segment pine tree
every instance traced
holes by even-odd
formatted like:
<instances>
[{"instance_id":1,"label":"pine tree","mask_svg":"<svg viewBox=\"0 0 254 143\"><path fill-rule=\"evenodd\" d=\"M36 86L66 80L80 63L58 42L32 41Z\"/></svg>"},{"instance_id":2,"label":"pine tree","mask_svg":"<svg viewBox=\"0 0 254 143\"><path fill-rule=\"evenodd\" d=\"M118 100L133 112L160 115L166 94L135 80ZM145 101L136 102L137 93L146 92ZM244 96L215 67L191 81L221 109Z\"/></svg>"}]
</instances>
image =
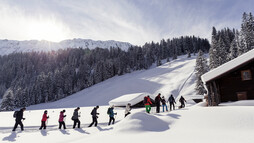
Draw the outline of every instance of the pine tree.
<instances>
[{"instance_id":1,"label":"pine tree","mask_svg":"<svg viewBox=\"0 0 254 143\"><path fill-rule=\"evenodd\" d=\"M196 61L196 65L195 70L196 78L197 78L195 90L196 90L197 94L202 95L203 95L207 92L206 91L204 87L203 83L201 79L201 76L208 71L208 67L206 58L204 56L203 52L200 50L198 53L198 55Z\"/></svg>"},{"instance_id":2,"label":"pine tree","mask_svg":"<svg viewBox=\"0 0 254 143\"><path fill-rule=\"evenodd\" d=\"M218 56L217 58L218 54L218 45L217 32L215 28L216 27L213 27L212 36L212 40L211 47L209 51L210 60L209 63L209 67L210 69L214 69L214 68L218 67Z\"/></svg>"},{"instance_id":3,"label":"pine tree","mask_svg":"<svg viewBox=\"0 0 254 143\"><path fill-rule=\"evenodd\" d=\"M239 34L237 30L234 38L230 46L230 53L228 55L227 59L228 61L233 59L237 57L238 57L238 50L239 42L239 38L238 34Z\"/></svg>"},{"instance_id":4,"label":"pine tree","mask_svg":"<svg viewBox=\"0 0 254 143\"><path fill-rule=\"evenodd\" d=\"M5 93L3 97L0 110L5 111L13 111L15 109L14 98L13 91L10 89L8 89Z\"/></svg>"}]
</instances>

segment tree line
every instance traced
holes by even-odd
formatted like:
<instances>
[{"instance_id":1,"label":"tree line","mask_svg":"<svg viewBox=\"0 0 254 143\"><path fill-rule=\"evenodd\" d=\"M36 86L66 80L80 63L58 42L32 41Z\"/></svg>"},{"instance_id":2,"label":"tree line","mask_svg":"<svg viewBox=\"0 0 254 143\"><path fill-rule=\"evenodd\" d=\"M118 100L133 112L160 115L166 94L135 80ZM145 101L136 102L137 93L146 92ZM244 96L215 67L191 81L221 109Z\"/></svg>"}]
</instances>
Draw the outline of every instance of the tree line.
<instances>
[{"instance_id":1,"label":"tree line","mask_svg":"<svg viewBox=\"0 0 254 143\"><path fill-rule=\"evenodd\" d=\"M197 94L203 95L205 92L204 86L201 80L201 76L208 71L217 67L247 52L252 49L254 49L254 18L251 12L248 14L244 12L242 18L241 28L240 31L236 29L232 29L226 28L217 31L215 27L213 27L212 32L211 47L209 51L209 69L207 63L207 62L202 52L200 52L198 58L197 56L196 69L196 74L197 78L196 87Z\"/></svg>"},{"instance_id":2,"label":"tree line","mask_svg":"<svg viewBox=\"0 0 254 143\"><path fill-rule=\"evenodd\" d=\"M157 66L161 65L161 60L166 59L168 62L170 58L175 59L180 55L191 53L195 53L200 50L207 51L208 53L210 46L208 40L199 38L194 36L181 36L183 37L164 40L164 39L156 43L155 42L147 43L143 46L131 46L126 52L118 47L112 47L108 49L100 48L91 49L85 48L71 48L63 50L44 52L14 53L0 57L0 96L2 99L1 110L12 110L15 108L21 107L58 100L84 89L110 78L117 75L122 75L133 71L147 69L155 62Z\"/></svg>"}]
</instances>

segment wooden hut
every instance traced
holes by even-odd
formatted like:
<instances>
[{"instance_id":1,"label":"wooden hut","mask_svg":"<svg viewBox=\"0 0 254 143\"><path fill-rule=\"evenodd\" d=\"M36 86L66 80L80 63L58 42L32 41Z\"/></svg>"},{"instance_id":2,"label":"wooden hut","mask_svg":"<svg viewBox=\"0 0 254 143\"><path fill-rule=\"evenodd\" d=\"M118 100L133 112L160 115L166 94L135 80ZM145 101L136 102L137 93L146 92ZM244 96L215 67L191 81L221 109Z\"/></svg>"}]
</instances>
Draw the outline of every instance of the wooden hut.
<instances>
[{"instance_id":1,"label":"wooden hut","mask_svg":"<svg viewBox=\"0 0 254 143\"><path fill-rule=\"evenodd\" d=\"M247 100L254 99L254 65L254 49L250 51L224 64L208 72L201 77L204 83L208 93L208 105L211 106L215 106L222 102L234 101L243 100Z\"/></svg>"}]
</instances>

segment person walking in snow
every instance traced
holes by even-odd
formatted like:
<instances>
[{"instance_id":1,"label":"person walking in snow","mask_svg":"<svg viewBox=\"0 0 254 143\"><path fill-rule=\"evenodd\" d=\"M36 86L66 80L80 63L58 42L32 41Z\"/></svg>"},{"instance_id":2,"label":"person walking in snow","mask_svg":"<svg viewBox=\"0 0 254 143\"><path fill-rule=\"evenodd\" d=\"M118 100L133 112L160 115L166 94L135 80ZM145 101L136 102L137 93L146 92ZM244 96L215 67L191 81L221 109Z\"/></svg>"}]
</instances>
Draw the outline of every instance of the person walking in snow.
<instances>
[{"instance_id":1,"label":"person walking in snow","mask_svg":"<svg viewBox=\"0 0 254 143\"><path fill-rule=\"evenodd\" d=\"M126 106L125 113L125 117L130 114L131 108L131 104L129 102Z\"/></svg>"},{"instance_id":2,"label":"person walking in snow","mask_svg":"<svg viewBox=\"0 0 254 143\"><path fill-rule=\"evenodd\" d=\"M185 107L185 103L186 101L182 95L179 100L180 104L181 102L180 108L184 108Z\"/></svg>"},{"instance_id":3,"label":"person walking in snow","mask_svg":"<svg viewBox=\"0 0 254 143\"><path fill-rule=\"evenodd\" d=\"M112 122L113 125L115 121L114 115L116 115L117 113L114 113L113 109L114 110L114 105L112 107L108 108L107 114L109 115L109 123L108 123L109 126L111 123ZM112 121L113 121L113 122Z\"/></svg>"},{"instance_id":4,"label":"person walking in snow","mask_svg":"<svg viewBox=\"0 0 254 143\"><path fill-rule=\"evenodd\" d=\"M166 111L168 111L167 104L166 106L166 101L163 95L161 100L162 104L163 110L164 113L164 106L166 109Z\"/></svg>"},{"instance_id":5,"label":"person walking in snow","mask_svg":"<svg viewBox=\"0 0 254 143\"><path fill-rule=\"evenodd\" d=\"M151 105L152 103L150 98L149 95L145 97L144 98L144 103L146 110L147 113L150 113L151 109Z\"/></svg>"},{"instance_id":6,"label":"person walking in snow","mask_svg":"<svg viewBox=\"0 0 254 143\"><path fill-rule=\"evenodd\" d=\"M49 117L48 115L47 117L47 110L45 110L43 115L42 118L41 123L41 127L38 129L41 130L42 128L46 129L46 122Z\"/></svg>"},{"instance_id":7,"label":"person walking in snow","mask_svg":"<svg viewBox=\"0 0 254 143\"><path fill-rule=\"evenodd\" d=\"M59 120L59 129L61 129L62 125L65 130L66 128L65 124L64 119L66 116L65 114L64 116L65 110L64 110L60 112L59 118L58 122Z\"/></svg>"},{"instance_id":8,"label":"person walking in snow","mask_svg":"<svg viewBox=\"0 0 254 143\"><path fill-rule=\"evenodd\" d=\"M170 111L172 111L172 107L173 105L173 110L175 110L175 103L176 105L175 99L172 94L171 95L168 100L168 101L170 105Z\"/></svg>"},{"instance_id":9,"label":"person walking in snow","mask_svg":"<svg viewBox=\"0 0 254 143\"><path fill-rule=\"evenodd\" d=\"M160 113L160 109L161 97L160 96L161 94L160 93L156 96L155 100L156 108L156 113Z\"/></svg>"},{"instance_id":10,"label":"person walking in snow","mask_svg":"<svg viewBox=\"0 0 254 143\"><path fill-rule=\"evenodd\" d=\"M21 122L22 119L25 120L25 118L23 118L23 112L27 109L25 108L21 108L23 109L19 109L21 110L17 112L15 116L16 120L15 118L15 123L14 127L12 131L15 131L18 125L20 125L21 129L22 132L24 129L24 127L22 121Z\"/></svg>"},{"instance_id":11,"label":"person walking in snow","mask_svg":"<svg viewBox=\"0 0 254 143\"><path fill-rule=\"evenodd\" d=\"M72 118L72 119L74 122L73 128L77 127L76 126L76 124L78 124L78 128L80 128L80 122L79 118L80 116L78 112L80 109L80 107L77 107L74 111Z\"/></svg>"},{"instance_id":12,"label":"person walking in snow","mask_svg":"<svg viewBox=\"0 0 254 143\"><path fill-rule=\"evenodd\" d=\"M99 107L97 104L96 108L95 106L91 113L92 117L92 121L93 119L92 123L87 127L91 127L94 123L96 128L98 121L97 120L98 116L96 116L100 114L98 112L97 114L97 109L99 109Z\"/></svg>"}]
</instances>

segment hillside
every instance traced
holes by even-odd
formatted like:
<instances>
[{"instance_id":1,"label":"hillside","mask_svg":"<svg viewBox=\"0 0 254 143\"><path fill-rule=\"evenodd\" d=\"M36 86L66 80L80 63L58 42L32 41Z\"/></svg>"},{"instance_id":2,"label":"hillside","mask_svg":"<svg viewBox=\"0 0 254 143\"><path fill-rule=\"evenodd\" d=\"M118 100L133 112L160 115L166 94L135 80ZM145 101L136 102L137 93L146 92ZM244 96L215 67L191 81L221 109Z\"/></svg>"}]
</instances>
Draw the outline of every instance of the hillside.
<instances>
[{"instance_id":1,"label":"hillside","mask_svg":"<svg viewBox=\"0 0 254 143\"><path fill-rule=\"evenodd\" d=\"M114 40L106 41L96 41L88 39L74 39L70 40L65 40L58 43L57 42L43 41L34 40L26 41L6 40L0 40L0 55L6 55L11 53L22 52L42 51L47 52L47 51L63 49L70 48L77 48L81 47L82 48L86 48L93 49L97 47L103 48L118 47L124 50L127 50L131 45L130 43L124 42L112 41Z\"/></svg>"},{"instance_id":2,"label":"hillside","mask_svg":"<svg viewBox=\"0 0 254 143\"><path fill-rule=\"evenodd\" d=\"M63 99L54 102L30 106L29 109L38 109L55 108L74 107L79 106L83 107L85 106L104 105L108 105L108 102L113 99L122 95L126 94L144 92L150 93L153 98L159 93L160 93L167 98L171 93L176 97L179 95L185 96L186 99L196 96L194 90L195 84L195 74L193 74L194 69L196 60L196 57L187 58L186 54L185 56L180 57L177 59L158 67L152 66L149 70L145 70L137 71L121 76L117 76L95 85Z\"/></svg>"},{"instance_id":3,"label":"hillside","mask_svg":"<svg viewBox=\"0 0 254 143\"><path fill-rule=\"evenodd\" d=\"M204 102L193 106L193 102L190 99L197 96L194 91L195 81L195 77L193 73L195 62L195 57L189 58L182 56L179 59L166 63L159 67L153 67L148 70L134 72L123 76L115 77L63 99L55 102L48 103L30 106L24 113L25 120L24 121L25 130L21 132L19 127L15 133L11 131L14 124L13 112L0 112L1 119L0 126L0 139L2 143L9 142L26 143L34 140L39 143L64 143L68 142L75 143L81 143L85 142L94 143L117 143L142 142L145 138L151 142L161 141L165 142L169 141L183 143L190 142L201 143L205 142L210 143L226 143L224 142L237 143L241 142L248 143L252 143L254 140L252 134L254 126L253 121L253 101L243 101L235 103L226 103L218 107L203 107ZM108 126L108 116L106 113L108 106L108 101L122 95L136 92L150 92L153 98L159 92L166 96L172 93L176 96L183 95L187 100L188 104L186 108L169 112L155 113L155 108L153 108L151 114L146 114L144 108L133 109L130 115L124 118L124 108L115 108L115 112L117 112L115 125ZM73 121L70 119L72 115L74 107L81 106L80 115L81 129L72 129ZM100 105L98 111L100 114L98 120L99 123L97 127L87 128L91 121L91 117L90 113L94 105ZM67 125L67 130L58 130L58 121L59 113L62 109L66 109L66 117L65 121ZM48 121L46 130L39 130L40 122L42 114L46 108L50 117Z\"/></svg>"}]
</instances>

